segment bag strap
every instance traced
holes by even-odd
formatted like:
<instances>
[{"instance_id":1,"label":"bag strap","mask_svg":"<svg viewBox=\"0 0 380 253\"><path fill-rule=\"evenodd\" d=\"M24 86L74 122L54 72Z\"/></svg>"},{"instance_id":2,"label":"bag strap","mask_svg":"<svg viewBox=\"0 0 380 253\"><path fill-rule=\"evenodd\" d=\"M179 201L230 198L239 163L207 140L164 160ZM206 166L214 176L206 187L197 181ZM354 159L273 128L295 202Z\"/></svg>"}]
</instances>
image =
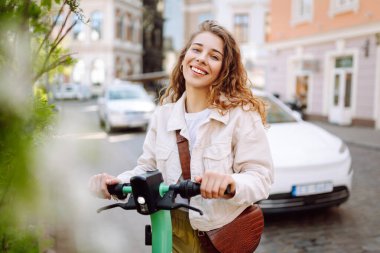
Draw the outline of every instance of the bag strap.
<instances>
[{"instance_id":1,"label":"bag strap","mask_svg":"<svg viewBox=\"0 0 380 253\"><path fill-rule=\"evenodd\" d=\"M184 137L180 135L180 130L176 130L176 136L178 149L182 172L183 179L185 179L186 180L191 178L190 167L190 156L189 145L188 140Z\"/></svg>"}]
</instances>

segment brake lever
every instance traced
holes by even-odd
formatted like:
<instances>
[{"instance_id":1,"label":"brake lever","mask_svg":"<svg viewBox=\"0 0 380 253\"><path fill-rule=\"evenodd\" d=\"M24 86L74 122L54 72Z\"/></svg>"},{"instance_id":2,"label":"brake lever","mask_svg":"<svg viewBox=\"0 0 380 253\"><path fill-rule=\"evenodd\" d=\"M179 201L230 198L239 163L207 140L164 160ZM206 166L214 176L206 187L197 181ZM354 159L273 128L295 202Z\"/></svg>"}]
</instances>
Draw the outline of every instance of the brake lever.
<instances>
[{"instance_id":1,"label":"brake lever","mask_svg":"<svg viewBox=\"0 0 380 253\"><path fill-rule=\"evenodd\" d=\"M97 213L99 213L105 210L111 209L117 207L119 207L125 210L132 210L136 209L136 205L133 197L131 193L130 196L127 202L125 203L116 203L102 207L98 209L97 208Z\"/></svg>"},{"instance_id":2,"label":"brake lever","mask_svg":"<svg viewBox=\"0 0 380 253\"><path fill-rule=\"evenodd\" d=\"M183 207L197 212L201 215L203 215L203 211L202 211L199 209L189 205L182 203L174 203L172 207L172 209L179 209L177 208Z\"/></svg>"},{"instance_id":3,"label":"brake lever","mask_svg":"<svg viewBox=\"0 0 380 253\"><path fill-rule=\"evenodd\" d=\"M182 203L176 203L174 202L177 195L174 190L170 190L163 196L161 200L158 201L157 205L158 209L165 210L170 210L177 209L181 207L183 207L197 212L201 214L199 215L203 215L203 213L201 210L186 204Z\"/></svg>"}]
</instances>

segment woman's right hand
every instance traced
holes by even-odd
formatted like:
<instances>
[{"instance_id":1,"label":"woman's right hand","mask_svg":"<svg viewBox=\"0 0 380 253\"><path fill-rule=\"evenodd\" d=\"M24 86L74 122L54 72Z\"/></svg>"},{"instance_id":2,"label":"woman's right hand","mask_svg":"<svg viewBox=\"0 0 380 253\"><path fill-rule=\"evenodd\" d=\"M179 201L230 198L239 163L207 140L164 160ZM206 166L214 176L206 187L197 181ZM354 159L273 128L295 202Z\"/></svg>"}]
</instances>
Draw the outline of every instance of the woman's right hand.
<instances>
[{"instance_id":1,"label":"woman's right hand","mask_svg":"<svg viewBox=\"0 0 380 253\"><path fill-rule=\"evenodd\" d=\"M91 177L89 180L88 186L90 191L96 196L100 198L111 199L111 194L108 192L107 187L108 185L112 185L116 184L121 183L121 180L111 175L105 174L107 173L101 173L103 174L98 174Z\"/></svg>"}]
</instances>

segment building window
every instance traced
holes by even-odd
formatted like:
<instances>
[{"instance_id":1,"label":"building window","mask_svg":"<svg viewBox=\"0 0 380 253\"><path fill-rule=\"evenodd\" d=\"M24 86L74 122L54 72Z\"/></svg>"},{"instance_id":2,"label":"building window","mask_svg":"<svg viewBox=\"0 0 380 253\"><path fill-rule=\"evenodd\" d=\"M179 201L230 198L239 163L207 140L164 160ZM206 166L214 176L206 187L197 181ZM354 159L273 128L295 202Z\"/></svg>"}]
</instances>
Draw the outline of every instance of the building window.
<instances>
[{"instance_id":1,"label":"building window","mask_svg":"<svg viewBox=\"0 0 380 253\"><path fill-rule=\"evenodd\" d=\"M83 41L85 40L85 35L84 26L83 22L79 19L77 15L74 15L73 21L75 24L73 28L73 38L74 40Z\"/></svg>"},{"instance_id":2,"label":"building window","mask_svg":"<svg viewBox=\"0 0 380 253\"><path fill-rule=\"evenodd\" d=\"M135 60L133 66L133 72L134 74L138 74L141 73L141 62L139 60Z\"/></svg>"},{"instance_id":3,"label":"building window","mask_svg":"<svg viewBox=\"0 0 380 253\"><path fill-rule=\"evenodd\" d=\"M311 22L313 18L313 0L292 0L292 25L296 25L300 23Z\"/></svg>"},{"instance_id":4,"label":"building window","mask_svg":"<svg viewBox=\"0 0 380 253\"><path fill-rule=\"evenodd\" d=\"M344 57L340 57L336 58L335 63L335 68L352 68L353 66L353 57L351 56L342 56Z\"/></svg>"},{"instance_id":5,"label":"building window","mask_svg":"<svg viewBox=\"0 0 380 253\"><path fill-rule=\"evenodd\" d=\"M272 19L271 14L270 12L266 12L265 15L265 21L264 25L265 37L266 41L267 41L271 33L271 27Z\"/></svg>"},{"instance_id":6,"label":"building window","mask_svg":"<svg viewBox=\"0 0 380 253\"><path fill-rule=\"evenodd\" d=\"M136 19L133 25L133 36L132 41L137 44L141 42L141 31L140 26L141 28L140 21L139 19Z\"/></svg>"},{"instance_id":7,"label":"building window","mask_svg":"<svg viewBox=\"0 0 380 253\"><path fill-rule=\"evenodd\" d=\"M133 70L132 67L133 69L132 61L130 59L126 59L125 63L123 65L123 76L128 76L133 74Z\"/></svg>"},{"instance_id":8,"label":"building window","mask_svg":"<svg viewBox=\"0 0 380 253\"><path fill-rule=\"evenodd\" d=\"M234 17L234 34L235 38L238 42L243 43L248 42L249 28L249 15L247 14L235 14Z\"/></svg>"},{"instance_id":9,"label":"building window","mask_svg":"<svg viewBox=\"0 0 380 253\"><path fill-rule=\"evenodd\" d=\"M359 0L330 0L330 16L332 16L343 13L348 12L357 12L359 8Z\"/></svg>"},{"instance_id":10,"label":"building window","mask_svg":"<svg viewBox=\"0 0 380 253\"><path fill-rule=\"evenodd\" d=\"M119 56L117 56L115 60L115 77L119 79L120 79L122 75L122 71L121 60Z\"/></svg>"},{"instance_id":11,"label":"building window","mask_svg":"<svg viewBox=\"0 0 380 253\"><path fill-rule=\"evenodd\" d=\"M100 11L96 11L91 14L91 39L94 41L100 40L102 37L102 25L103 19L102 14Z\"/></svg>"},{"instance_id":12,"label":"building window","mask_svg":"<svg viewBox=\"0 0 380 253\"><path fill-rule=\"evenodd\" d=\"M117 39L122 39L123 23L123 16L121 14L120 10L116 10L116 24L115 35Z\"/></svg>"},{"instance_id":13,"label":"building window","mask_svg":"<svg viewBox=\"0 0 380 253\"><path fill-rule=\"evenodd\" d=\"M85 74L85 64L83 60L78 60L78 61L75 65L73 69L72 77L73 81L73 82L78 83L83 83Z\"/></svg>"},{"instance_id":14,"label":"building window","mask_svg":"<svg viewBox=\"0 0 380 253\"><path fill-rule=\"evenodd\" d=\"M91 83L96 86L100 86L104 83L105 79L105 66L104 61L100 59L95 59L92 65L90 76L91 74Z\"/></svg>"},{"instance_id":15,"label":"building window","mask_svg":"<svg viewBox=\"0 0 380 253\"><path fill-rule=\"evenodd\" d=\"M133 27L133 22L131 14L127 13L125 18L126 20L125 33L126 31L126 38L124 38L128 41L132 41Z\"/></svg>"}]
</instances>

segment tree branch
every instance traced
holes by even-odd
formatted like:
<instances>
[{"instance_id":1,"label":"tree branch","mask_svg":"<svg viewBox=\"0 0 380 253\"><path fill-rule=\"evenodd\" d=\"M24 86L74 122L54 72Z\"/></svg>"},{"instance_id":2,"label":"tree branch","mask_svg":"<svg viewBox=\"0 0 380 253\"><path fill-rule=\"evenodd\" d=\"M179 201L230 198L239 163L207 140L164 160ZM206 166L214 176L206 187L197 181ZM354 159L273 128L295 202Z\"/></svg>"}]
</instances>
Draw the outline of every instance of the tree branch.
<instances>
[{"instance_id":1,"label":"tree branch","mask_svg":"<svg viewBox=\"0 0 380 253\"><path fill-rule=\"evenodd\" d=\"M72 52L71 54L67 54L62 56L58 59L52 63L46 66L46 65L39 71L38 72L33 78L33 82L36 82L43 74L52 70L61 65L66 63L70 58L73 54Z\"/></svg>"},{"instance_id":2,"label":"tree branch","mask_svg":"<svg viewBox=\"0 0 380 253\"><path fill-rule=\"evenodd\" d=\"M55 41L48 53L49 54L45 57L45 61L44 61L42 69L45 69L47 64L49 60L51 55L55 50L60 43L73 28L75 26L76 22L70 26L67 30L61 37L58 41Z\"/></svg>"},{"instance_id":3,"label":"tree branch","mask_svg":"<svg viewBox=\"0 0 380 253\"><path fill-rule=\"evenodd\" d=\"M38 55L41 49L44 44L48 39L56 26L60 15L61 15L65 6L67 2L67 0L65 0L61 6L59 10L56 18L53 23L50 27L49 31L45 36L39 47L36 52L36 55Z\"/></svg>"}]
</instances>

